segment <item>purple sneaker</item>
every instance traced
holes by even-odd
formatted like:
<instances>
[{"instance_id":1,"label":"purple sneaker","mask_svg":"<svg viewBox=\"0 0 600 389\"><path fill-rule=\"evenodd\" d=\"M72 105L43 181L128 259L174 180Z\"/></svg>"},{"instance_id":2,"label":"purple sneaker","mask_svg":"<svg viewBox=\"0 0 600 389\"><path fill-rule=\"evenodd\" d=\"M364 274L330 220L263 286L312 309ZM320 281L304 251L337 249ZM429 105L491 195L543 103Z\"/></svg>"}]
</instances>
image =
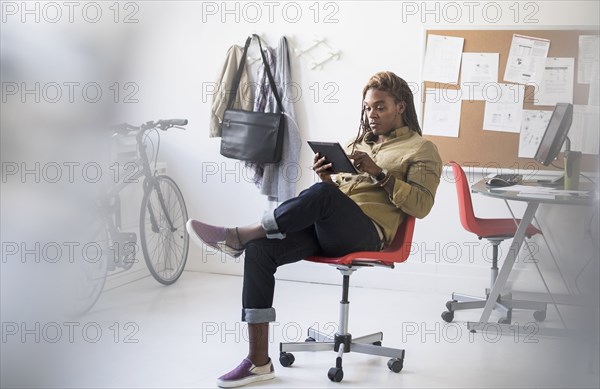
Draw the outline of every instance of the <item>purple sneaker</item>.
<instances>
[{"instance_id":1,"label":"purple sneaker","mask_svg":"<svg viewBox=\"0 0 600 389\"><path fill-rule=\"evenodd\" d=\"M245 358L235 369L223 375L217 379L217 384L219 387L226 388L237 387L274 378L274 368L271 360L266 364L262 366L255 366L249 359Z\"/></svg>"},{"instance_id":2,"label":"purple sneaker","mask_svg":"<svg viewBox=\"0 0 600 389\"><path fill-rule=\"evenodd\" d=\"M226 229L223 227L212 226L193 219L189 219L186 224L186 230L191 237L198 245L202 246L203 243L223 252L235 258L239 257L244 251L243 249L235 249L229 246L225 243L226 235Z\"/></svg>"}]
</instances>

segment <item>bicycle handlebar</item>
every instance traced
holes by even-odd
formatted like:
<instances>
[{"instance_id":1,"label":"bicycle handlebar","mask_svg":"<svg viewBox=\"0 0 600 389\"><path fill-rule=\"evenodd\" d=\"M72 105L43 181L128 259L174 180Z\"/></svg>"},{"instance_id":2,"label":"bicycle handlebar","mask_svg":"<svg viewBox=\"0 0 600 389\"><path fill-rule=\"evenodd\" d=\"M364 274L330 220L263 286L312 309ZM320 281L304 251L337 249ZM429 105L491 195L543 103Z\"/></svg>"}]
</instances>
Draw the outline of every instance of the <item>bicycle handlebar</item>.
<instances>
[{"instance_id":1,"label":"bicycle handlebar","mask_svg":"<svg viewBox=\"0 0 600 389\"><path fill-rule=\"evenodd\" d=\"M161 127L165 125L169 127L176 126L184 126L188 124L188 120L186 119L170 119L168 120L159 120L158 122Z\"/></svg>"},{"instance_id":2,"label":"bicycle handlebar","mask_svg":"<svg viewBox=\"0 0 600 389\"><path fill-rule=\"evenodd\" d=\"M112 127L114 132L120 132L137 131L141 130L143 131L155 128L158 128L164 131L170 128L174 127L183 128L180 126L184 126L188 124L188 119L169 119L167 120L149 121L139 126L134 126L127 123L123 123Z\"/></svg>"}]
</instances>

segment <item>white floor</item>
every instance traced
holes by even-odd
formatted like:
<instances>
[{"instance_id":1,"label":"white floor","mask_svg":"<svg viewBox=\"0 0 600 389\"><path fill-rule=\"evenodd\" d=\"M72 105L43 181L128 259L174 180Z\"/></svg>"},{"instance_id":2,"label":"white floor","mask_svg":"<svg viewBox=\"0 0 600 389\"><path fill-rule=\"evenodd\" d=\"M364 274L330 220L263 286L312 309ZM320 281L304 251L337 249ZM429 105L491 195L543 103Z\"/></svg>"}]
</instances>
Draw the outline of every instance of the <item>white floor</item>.
<instances>
[{"instance_id":1,"label":"white floor","mask_svg":"<svg viewBox=\"0 0 600 389\"><path fill-rule=\"evenodd\" d=\"M341 287L337 286L284 281L278 281L274 306L277 310L277 321L272 324L270 354L275 363L276 378L250 387L404 387L408 388L455 387L599 387L598 368L589 367L590 344L539 336L534 333L518 336L513 332L499 337L496 332L470 334L466 328L465 321L477 319L481 311L457 312L454 323L447 324L439 317L449 296L418 294L378 289L350 288L350 332L355 336L383 330L384 346L405 348L404 370L397 375L386 368L387 358L350 353L344 355L344 380L340 383L329 382L326 373L336 360L333 352L295 353L296 361L292 367L284 368L278 363L279 341L303 341L309 326L313 325L330 334L336 330ZM215 387L215 379L238 364L247 352L247 332L240 320L240 300L242 279L238 277L186 271L176 284L165 287L148 277L105 292L91 312L77 320L68 343L65 330L61 341L53 344L42 340L52 337L50 328L39 342L18 357L3 363L4 384L28 387L192 387L196 388ZM523 323L532 321L530 312L522 311L513 315L513 320ZM550 314L544 325L556 327L557 323ZM64 329L70 324L62 323Z\"/></svg>"}]
</instances>

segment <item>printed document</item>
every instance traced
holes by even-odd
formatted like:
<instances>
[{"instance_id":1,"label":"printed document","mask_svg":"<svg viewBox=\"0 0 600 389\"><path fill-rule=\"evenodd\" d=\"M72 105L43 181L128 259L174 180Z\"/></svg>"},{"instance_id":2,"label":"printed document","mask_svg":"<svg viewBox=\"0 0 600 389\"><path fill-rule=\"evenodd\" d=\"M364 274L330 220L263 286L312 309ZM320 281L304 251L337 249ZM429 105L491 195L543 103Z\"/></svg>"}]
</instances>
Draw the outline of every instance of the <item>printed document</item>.
<instances>
[{"instance_id":1,"label":"printed document","mask_svg":"<svg viewBox=\"0 0 600 389\"><path fill-rule=\"evenodd\" d=\"M463 53L462 57L461 76L462 100L485 100L484 96L484 92L489 84L496 84L498 80L498 75L499 53Z\"/></svg>"},{"instance_id":2,"label":"printed document","mask_svg":"<svg viewBox=\"0 0 600 389\"><path fill-rule=\"evenodd\" d=\"M435 35L428 35L423 74L423 80L428 81L453 84L457 84L462 55L464 40L463 38Z\"/></svg>"},{"instance_id":3,"label":"printed document","mask_svg":"<svg viewBox=\"0 0 600 389\"><path fill-rule=\"evenodd\" d=\"M528 84L539 85L541 81L546 60L550 44L550 40L534 37L530 37L514 34L512 40L505 71L504 77L504 81L513 82L521 84Z\"/></svg>"},{"instance_id":4,"label":"printed document","mask_svg":"<svg viewBox=\"0 0 600 389\"><path fill-rule=\"evenodd\" d=\"M483 128L485 130L499 131L519 133L521 128L523 107L525 86L516 84L498 84L498 88L494 97L489 87L486 92L486 99L484 115Z\"/></svg>"},{"instance_id":5,"label":"printed document","mask_svg":"<svg viewBox=\"0 0 600 389\"><path fill-rule=\"evenodd\" d=\"M520 134L518 157L523 158L533 158L537 151L538 147L545 132L548 123L552 114L552 111L531 110L524 110L523 115Z\"/></svg>"},{"instance_id":6,"label":"printed document","mask_svg":"<svg viewBox=\"0 0 600 389\"><path fill-rule=\"evenodd\" d=\"M574 58L547 58L545 69L543 75L542 81L535 93L535 105L555 105L560 102L569 103L573 104L574 68Z\"/></svg>"},{"instance_id":7,"label":"printed document","mask_svg":"<svg viewBox=\"0 0 600 389\"><path fill-rule=\"evenodd\" d=\"M588 84L592 81L594 74L594 66L597 65L600 59L600 37L597 35L581 35L579 38L578 63L578 75L577 79L579 84Z\"/></svg>"},{"instance_id":8,"label":"printed document","mask_svg":"<svg viewBox=\"0 0 600 389\"><path fill-rule=\"evenodd\" d=\"M425 110L423 122L423 135L430 135L454 137L459 137L460 118L462 101L459 95L460 90L448 89L436 89L428 88L426 92L426 97Z\"/></svg>"}]
</instances>

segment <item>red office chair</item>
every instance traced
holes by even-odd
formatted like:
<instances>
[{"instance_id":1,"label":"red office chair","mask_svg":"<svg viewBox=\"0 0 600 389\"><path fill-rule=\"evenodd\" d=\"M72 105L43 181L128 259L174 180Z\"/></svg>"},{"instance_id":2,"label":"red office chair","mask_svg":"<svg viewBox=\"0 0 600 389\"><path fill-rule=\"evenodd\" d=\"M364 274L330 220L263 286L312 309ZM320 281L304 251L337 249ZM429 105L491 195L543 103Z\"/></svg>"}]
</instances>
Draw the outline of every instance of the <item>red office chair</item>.
<instances>
[{"instance_id":1,"label":"red office chair","mask_svg":"<svg viewBox=\"0 0 600 389\"><path fill-rule=\"evenodd\" d=\"M482 219L475 216L471 199L469 183L464 171L458 163L451 161L449 163L453 170L459 203L459 211L461 223L464 229L477 235L479 239L486 238L493 246L493 252L490 289L486 289L486 297L484 298L453 293L452 300L446 303L447 310L441 314L444 321L451 322L454 318L454 311L459 310L484 308L489 291L493 286L498 274L498 246L503 240L513 238L517 229L514 219ZM513 300L511 294L509 293L500 297L494 308L507 314L498 321L504 324L511 324L512 308L535 310L534 318L539 321L544 321L546 314L546 304L522 300ZM526 231L526 237L529 238L542 232L530 224Z\"/></svg>"},{"instance_id":2,"label":"red office chair","mask_svg":"<svg viewBox=\"0 0 600 389\"><path fill-rule=\"evenodd\" d=\"M350 275L355 271L362 267L380 266L394 268L394 263L403 262L408 258L410 252L415 222L415 217L407 215L403 223L398 229L392 242L386 249L376 252L367 251L350 253L342 257L310 257L306 259L313 262L335 265L343 276L342 297L340 304L338 332L332 337L312 328L308 329L308 337L305 342L280 343L280 356L279 360L282 366L287 367L291 366L295 360L294 355L289 351L321 351L332 350L338 353L336 360L336 366L329 369L328 374L329 379L335 382L339 382L343 379L342 360L343 353L356 352L365 354L389 357L388 368L397 373L403 369L404 350L380 346L384 333L379 332L355 338L348 332L349 305L348 296Z\"/></svg>"}]
</instances>

